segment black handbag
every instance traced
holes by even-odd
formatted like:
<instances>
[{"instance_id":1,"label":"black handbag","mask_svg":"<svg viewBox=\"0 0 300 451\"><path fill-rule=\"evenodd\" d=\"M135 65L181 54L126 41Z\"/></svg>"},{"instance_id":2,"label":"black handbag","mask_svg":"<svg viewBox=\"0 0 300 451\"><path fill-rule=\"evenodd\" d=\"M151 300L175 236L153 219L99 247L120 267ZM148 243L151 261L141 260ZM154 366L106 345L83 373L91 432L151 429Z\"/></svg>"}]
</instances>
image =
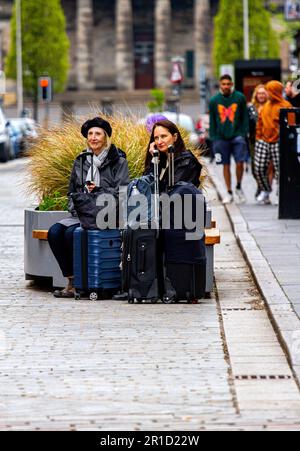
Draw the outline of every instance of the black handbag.
<instances>
[{"instance_id":1,"label":"black handbag","mask_svg":"<svg viewBox=\"0 0 300 451\"><path fill-rule=\"evenodd\" d=\"M71 196L76 211L82 228L88 230L93 230L98 229L96 222L97 216L101 208L96 206L97 195L90 193L72 193Z\"/></svg>"}]
</instances>

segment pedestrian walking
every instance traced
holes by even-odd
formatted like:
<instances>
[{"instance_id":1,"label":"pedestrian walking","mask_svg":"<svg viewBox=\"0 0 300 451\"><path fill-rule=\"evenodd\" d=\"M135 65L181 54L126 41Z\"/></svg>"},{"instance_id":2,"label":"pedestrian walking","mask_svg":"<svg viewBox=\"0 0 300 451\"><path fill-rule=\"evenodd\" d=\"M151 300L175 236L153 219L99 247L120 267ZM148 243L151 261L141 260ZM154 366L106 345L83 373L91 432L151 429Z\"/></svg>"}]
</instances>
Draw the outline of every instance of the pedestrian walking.
<instances>
[{"instance_id":1,"label":"pedestrian walking","mask_svg":"<svg viewBox=\"0 0 300 451\"><path fill-rule=\"evenodd\" d=\"M242 188L242 182L244 171L244 166L247 159L248 152L246 139L249 131L249 122L246 99L244 95L234 89L234 85L231 76L225 75L220 78L220 92L210 100L210 138L212 142L216 163L224 166L224 176L228 192L226 196L223 200L224 205L233 202L234 198L232 189L231 166L231 156L234 157L236 164L236 171L237 183L235 193L240 203L245 202L245 198Z\"/></svg>"},{"instance_id":2,"label":"pedestrian walking","mask_svg":"<svg viewBox=\"0 0 300 451\"><path fill-rule=\"evenodd\" d=\"M255 145L257 138L257 124L259 116L262 110L268 99L268 94L266 88L264 84L259 84L254 90L251 102L248 106L249 122L249 144L251 160L252 173L255 179L256 179L254 163L255 157ZM255 197L257 198L261 191L257 181L257 189Z\"/></svg>"},{"instance_id":3,"label":"pedestrian walking","mask_svg":"<svg viewBox=\"0 0 300 451\"><path fill-rule=\"evenodd\" d=\"M255 147L255 175L262 193L256 198L259 204L270 204L270 194L273 190L268 177L268 170L270 161L273 161L275 172L275 177L278 181L279 173L279 137L280 127L279 123L280 117L280 110L283 108L291 108L292 106L288 101L284 100L283 95L284 86L279 81L271 81L266 86L269 98L267 102L264 106L259 116L257 127L257 139Z\"/></svg>"},{"instance_id":4,"label":"pedestrian walking","mask_svg":"<svg viewBox=\"0 0 300 451\"><path fill-rule=\"evenodd\" d=\"M83 167L83 174L85 182L85 190L97 196L104 193L111 194L118 197L119 187L129 185L129 173L126 155L112 143L111 139L112 133L111 125L104 119L97 117L84 123L81 129L81 133L87 140L87 147L93 154L93 165L92 162L92 157L88 156ZM69 207L70 217L52 226L49 231L48 236L48 241L51 249L60 267L64 277L68 278L68 286L63 290L58 290L53 293L56 298L74 298L75 292L73 285L74 274L73 265L74 231L80 226L80 221L74 206L71 195L75 193L82 192L82 176L79 156L74 163L69 185Z\"/></svg>"}]
</instances>

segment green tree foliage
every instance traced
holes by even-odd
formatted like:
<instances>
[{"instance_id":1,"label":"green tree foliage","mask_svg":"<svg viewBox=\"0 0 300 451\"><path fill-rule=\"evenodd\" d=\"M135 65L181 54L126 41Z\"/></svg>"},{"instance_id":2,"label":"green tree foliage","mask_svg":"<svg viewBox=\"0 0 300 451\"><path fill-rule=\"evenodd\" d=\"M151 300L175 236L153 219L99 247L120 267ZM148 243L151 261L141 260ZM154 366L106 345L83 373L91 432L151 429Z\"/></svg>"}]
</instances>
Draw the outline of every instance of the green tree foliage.
<instances>
[{"instance_id":1,"label":"green tree foliage","mask_svg":"<svg viewBox=\"0 0 300 451\"><path fill-rule=\"evenodd\" d=\"M66 21L60 0L22 0L22 39L23 61L23 81L25 93L32 98L36 103L38 79L41 76L49 76L53 78L54 92L63 92L67 79L69 67L69 41L66 32ZM9 78L16 79L16 11L14 6L13 15L11 21L11 47L6 62L6 71Z\"/></svg>"},{"instance_id":2,"label":"green tree foliage","mask_svg":"<svg viewBox=\"0 0 300 451\"><path fill-rule=\"evenodd\" d=\"M232 64L237 60L244 58L243 18L242 0L220 0L219 10L215 20L215 32L213 54L217 74L219 74L219 68L221 64ZM263 0L249 0L249 16L250 38L250 58L256 59L265 58L279 58L279 42L277 34L272 27L271 18L271 14L265 9Z\"/></svg>"},{"instance_id":3,"label":"green tree foliage","mask_svg":"<svg viewBox=\"0 0 300 451\"><path fill-rule=\"evenodd\" d=\"M165 99L165 92L159 89L155 89L151 90L151 95L152 101L148 102L147 106L150 112L153 113L158 112L162 112L164 107Z\"/></svg>"}]
</instances>

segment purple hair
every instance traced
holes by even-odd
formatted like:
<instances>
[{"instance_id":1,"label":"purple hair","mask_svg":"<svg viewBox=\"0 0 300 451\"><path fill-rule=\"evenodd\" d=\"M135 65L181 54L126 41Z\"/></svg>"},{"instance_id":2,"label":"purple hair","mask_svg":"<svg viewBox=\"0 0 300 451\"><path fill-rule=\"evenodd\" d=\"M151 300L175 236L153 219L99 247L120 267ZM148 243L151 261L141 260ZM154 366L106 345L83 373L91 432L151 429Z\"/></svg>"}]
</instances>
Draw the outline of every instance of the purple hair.
<instances>
[{"instance_id":1,"label":"purple hair","mask_svg":"<svg viewBox=\"0 0 300 451\"><path fill-rule=\"evenodd\" d=\"M153 114L147 118L146 124L146 128L149 134L151 134L154 126L157 123L163 120L167 120L167 118L161 114L159 113L155 113L157 114Z\"/></svg>"}]
</instances>

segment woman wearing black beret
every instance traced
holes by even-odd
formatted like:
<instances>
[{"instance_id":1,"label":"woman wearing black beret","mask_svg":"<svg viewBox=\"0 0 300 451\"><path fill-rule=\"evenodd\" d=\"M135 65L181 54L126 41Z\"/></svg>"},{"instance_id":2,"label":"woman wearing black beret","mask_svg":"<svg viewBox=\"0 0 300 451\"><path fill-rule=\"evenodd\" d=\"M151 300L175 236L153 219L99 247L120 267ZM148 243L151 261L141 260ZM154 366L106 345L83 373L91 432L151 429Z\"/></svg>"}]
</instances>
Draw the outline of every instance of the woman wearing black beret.
<instances>
[{"instance_id":1,"label":"woman wearing black beret","mask_svg":"<svg viewBox=\"0 0 300 451\"><path fill-rule=\"evenodd\" d=\"M99 117L86 121L82 126L81 131L82 135L87 139L87 146L89 151L93 153L93 166L91 156L87 157L84 163L83 168L84 181L89 192L93 192L101 194L111 194L117 197L121 186L127 186L130 180L128 166L125 153L111 143L112 131L111 125L105 120ZM54 292L54 297L65 298L70 298L74 297L73 279L73 235L76 228L80 225L79 220L70 195L82 191L82 186L80 164L79 156L75 161L73 167L69 185L69 207L70 217L52 226L49 231L48 236L48 242L64 276L69 280L68 286L63 290Z\"/></svg>"}]
</instances>

